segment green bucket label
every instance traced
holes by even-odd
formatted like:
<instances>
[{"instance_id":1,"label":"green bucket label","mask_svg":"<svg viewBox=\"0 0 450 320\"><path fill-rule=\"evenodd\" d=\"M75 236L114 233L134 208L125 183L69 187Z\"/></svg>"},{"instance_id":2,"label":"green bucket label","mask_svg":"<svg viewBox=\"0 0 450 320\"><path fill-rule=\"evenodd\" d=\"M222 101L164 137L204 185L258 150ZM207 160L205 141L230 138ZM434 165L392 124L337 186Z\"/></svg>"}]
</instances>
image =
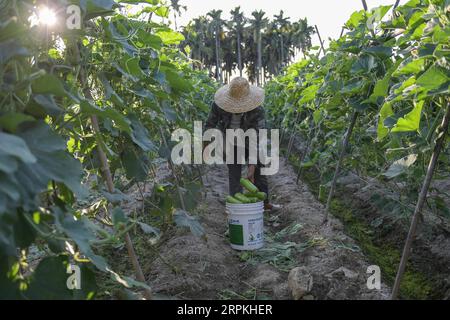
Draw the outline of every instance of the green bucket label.
<instances>
[{"instance_id":1,"label":"green bucket label","mask_svg":"<svg viewBox=\"0 0 450 320\"><path fill-rule=\"evenodd\" d=\"M229 224L229 230L230 242L235 245L244 245L244 237L243 226L241 225L233 224Z\"/></svg>"}]
</instances>

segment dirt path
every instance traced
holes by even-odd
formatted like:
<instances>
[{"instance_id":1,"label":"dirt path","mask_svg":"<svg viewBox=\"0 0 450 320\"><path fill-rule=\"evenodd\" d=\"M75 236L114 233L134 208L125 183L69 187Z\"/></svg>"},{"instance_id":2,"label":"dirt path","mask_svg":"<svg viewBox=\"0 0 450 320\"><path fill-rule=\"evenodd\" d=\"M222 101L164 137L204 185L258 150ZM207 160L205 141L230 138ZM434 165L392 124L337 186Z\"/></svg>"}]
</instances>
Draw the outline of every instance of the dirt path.
<instances>
[{"instance_id":1,"label":"dirt path","mask_svg":"<svg viewBox=\"0 0 450 320\"><path fill-rule=\"evenodd\" d=\"M198 209L198 214L207 234L207 240L197 238L188 232L181 231L161 246L161 255L166 261L157 258L147 269L152 271L147 276L154 291L161 294L173 296L183 299L292 299L291 288L296 287L299 291L312 277L312 289L304 295L303 299L387 299L389 290L384 284L380 290L368 290L366 284L368 275L366 271L369 264L354 241L343 233L343 225L331 216L330 226L324 228L320 227L324 214L323 205L314 198L305 185L296 185L295 180L296 176L291 166L282 158L279 174L270 178L270 186L273 202L283 205L283 209L275 215L265 216L265 229L266 247L253 253L236 251L230 248L226 235L227 225L223 199L228 189L226 166L210 167L208 174L208 180L205 184L206 197ZM288 281L289 270L300 266L298 281Z\"/></svg>"}]
</instances>

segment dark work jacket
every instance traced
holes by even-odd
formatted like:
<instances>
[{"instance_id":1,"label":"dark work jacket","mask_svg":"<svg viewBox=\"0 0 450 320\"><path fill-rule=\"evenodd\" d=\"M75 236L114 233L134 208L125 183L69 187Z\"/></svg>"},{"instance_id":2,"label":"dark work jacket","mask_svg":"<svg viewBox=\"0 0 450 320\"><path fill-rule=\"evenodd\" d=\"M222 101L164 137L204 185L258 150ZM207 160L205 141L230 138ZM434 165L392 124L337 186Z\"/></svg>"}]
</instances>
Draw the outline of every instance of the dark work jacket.
<instances>
[{"instance_id":1,"label":"dark work jacket","mask_svg":"<svg viewBox=\"0 0 450 320\"><path fill-rule=\"evenodd\" d=\"M229 129L232 117L232 113L227 112L222 109L215 103L213 103L208 119L205 126L205 131L209 129L218 129L225 133L227 128ZM245 131L252 128L258 131L260 129L266 129L265 113L263 108L261 106L253 110L245 113L244 112L241 120L241 124L240 128Z\"/></svg>"}]
</instances>

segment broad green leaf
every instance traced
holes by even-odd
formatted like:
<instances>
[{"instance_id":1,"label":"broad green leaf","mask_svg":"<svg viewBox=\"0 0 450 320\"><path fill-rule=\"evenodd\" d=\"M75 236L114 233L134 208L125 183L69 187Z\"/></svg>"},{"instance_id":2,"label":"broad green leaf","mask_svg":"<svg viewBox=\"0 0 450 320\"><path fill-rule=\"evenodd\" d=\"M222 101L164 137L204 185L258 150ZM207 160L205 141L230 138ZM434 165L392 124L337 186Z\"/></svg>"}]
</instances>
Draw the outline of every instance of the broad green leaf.
<instances>
[{"instance_id":1,"label":"broad green leaf","mask_svg":"<svg viewBox=\"0 0 450 320\"><path fill-rule=\"evenodd\" d=\"M384 46L377 46L373 47L370 47L363 50L363 52L382 58L386 58L391 56L392 54L392 48Z\"/></svg>"},{"instance_id":2,"label":"broad green leaf","mask_svg":"<svg viewBox=\"0 0 450 320\"><path fill-rule=\"evenodd\" d=\"M134 179L139 182L144 181L147 179L149 169L148 158L143 152L139 152L132 147L124 152L121 156L121 162L125 171L126 175L129 180Z\"/></svg>"},{"instance_id":3,"label":"broad green leaf","mask_svg":"<svg viewBox=\"0 0 450 320\"><path fill-rule=\"evenodd\" d=\"M192 216L187 212L183 210L177 210L173 215L175 224L180 227L188 227L192 233L193 234L198 237L201 237L205 235L205 233L204 229L198 221L198 219Z\"/></svg>"},{"instance_id":4,"label":"broad green leaf","mask_svg":"<svg viewBox=\"0 0 450 320\"><path fill-rule=\"evenodd\" d=\"M105 119L109 119L113 120L117 127L124 132L131 133L131 128L128 120L126 117L116 110L108 107L102 109L93 104L89 100L84 100L80 103L80 107L82 112L88 115L96 115L101 118Z\"/></svg>"},{"instance_id":5,"label":"broad green leaf","mask_svg":"<svg viewBox=\"0 0 450 320\"><path fill-rule=\"evenodd\" d=\"M106 262L104 258L94 253L91 247L90 242L96 240L95 234L89 229L89 225L84 221L88 218L84 218L76 220L73 215L69 213L67 214L63 213L59 208L53 208L55 215L55 223L59 231L63 232L74 241L78 246L80 250L99 270L104 271L110 271L110 269Z\"/></svg>"},{"instance_id":6,"label":"broad green leaf","mask_svg":"<svg viewBox=\"0 0 450 320\"><path fill-rule=\"evenodd\" d=\"M299 102L299 103L303 104L311 101L314 100L315 97L319 88L319 85L311 85L303 90L302 93L302 97Z\"/></svg>"},{"instance_id":7,"label":"broad green leaf","mask_svg":"<svg viewBox=\"0 0 450 320\"><path fill-rule=\"evenodd\" d=\"M392 130L392 132L403 132L416 131L419 129L422 110L424 104L423 100L416 103L412 111L407 114L403 117L399 119L398 119L397 123Z\"/></svg>"},{"instance_id":8,"label":"broad green leaf","mask_svg":"<svg viewBox=\"0 0 450 320\"><path fill-rule=\"evenodd\" d=\"M117 207L112 210L112 221L115 229L118 230L119 230L121 225L127 225L128 223L128 219L127 217L121 208Z\"/></svg>"},{"instance_id":9,"label":"broad green leaf","mask_svg":"<svg viewBox=\"0 0 450 320\"><path fill-rule=\"evenodd\" d=\"M404 173L411 166L416 162L418 154L412 154L408 156L398 160L393 163L389 168L383 175L391 179L392 178L396 177Z\"/></svg>"},{"instance_id":10,"label":"broad green leaf","mask_svg":"<svg viewBox=\"0 0 450 320\"><path fill-rule=\"evenodd\" d=\"M94 18L98 16L108 15L112 13L113 13L113 9L117 7L117 5L114 0L84 0L80 2L82 8L86 13L86 17L84 18L88 20Z\"/></svg>"},{"instance_id":11,"label":"broad green leaf","mask_svg":"<svg viewBox=\"0 0 450 320\"><path fill-rule=\"evenodd\" d=\"M55 117L59 116L64 113L64 110L58 106L54 100L53 96L49 95L42 95L38 94L33 96L33 99L35 103L41 107L44 113L49 115Z\"/></svg>"},{"instance_id":12,"label":"broad green leaf","mask_svg":"<svg viewBox=\"0 0 450 320\"><path fill-rule=\"evenodd\" d=\"M67 96L63 85L58 78L51 74L45 74L32 82L33 93L38 94L52 94L60 97Z\"/></svg>"},{"instance_id":13,"label":"broad green leaf","mask_svg":"<svg viewBox=\"0 0 450 320\"><path fill-rule=\"evenodd\" d=\"M170 30L168 31L158 31L156 34L157 36L161 38L161 39L165 45L175 45L185 40L184 36L180 33L175 31Z\"/></svg>"},{"instance_id":14,"label":"broad green leaf","mask_svg":"<svg viewBox=\"0 0 450 320\"><path fill-rule=\"evenodd\" d=\"M156 15L157 15L163 18L168 18L169 16L170 11L169 7L164 6L160 6L154 11Z\"/></svg>"},{"instance_id":15,"label":"broad green leaf","mask_svg":"<svg viewBox=\"0 0 450 320\"><path fill-rule=\"evenodd\" d=\"M193 87L191 84L188 79L184 78L174 71L168 70L165 71L166 78L170 85L172 89L177 92L189 92L195 89Z\"/></svg>"},{"instance_id":16,"label":"broad green leaf","mask_svg":"<svg viewBox=\"0 0 450 320\"><path fill-rule=\"evenodd\" d=\"M156 149L155 145L153 143L150 139L149 136L150 136L148 130L144 127L140 121L139 121L137 116L133 114L128 115L128 117L130 121L132 130L131 137L134 143L135 143L144 151L155 151Z\"/></svg>"},{"instance_id":17,"label":"broad green leaf","mask_svg":"<svg viewBox=\"0 0 450 320\"><path fill-rule=\"evenodd\" d=\"M36 269L31 278L30 286L25 292L27 299L36 300L68 300L73 298L73 292L67 288L67 279L71 275L67 273L67 267L69 263L68 256L61 256L47 257L40 261Z\"/></svg>"},{"instance_id":18,"label":"broad green leaf","mask_svg":"<svg viewBox=\"0 0 450 320\"><path fill-rule=\"evenodd\" d=\"M138 41L139 41L148 46L154 49L159 50L161 49L163 43L161 38L159 36L146 32L143 30L139 30L138 33Z\"/></svg>"},{"instance_id":19,"label":"broad green leaf","mask_svg":"<svg viewBox=\"0 0 450 320\"><path fill-rule=\"evenodd\" d=\"M22 113L11 112L0 116L0 128L2 128L6 130L7 131L14 133L19 125L25 122L30 121L34 121L34 118L28 115L26 115Z\"/></svg>"},{"instance_id":20,"label":"broad green leaf","mask_svg":"<svg viewBox=\"0 0 450 320\"><path fill-rule=\"evenodd\" d=\"M352 29L357 28L360 23L364 22L365 18L365 11L363 10L359 11L357 11L352 14L350 18L346 23L345 25L349 28Z\"/></svg>"},{"instance_id":21,"label":"broad green leaf","mask_svg":"<svg viewBox=\"0 0 450 320\"><path fill-rule=\"evenodd\" d=\"M386 102L381 109L380 112L378 124L377 133L377 137L379 141L383 140L388 134L389 133L389 129L385 127L384 122L386 119L394 114L391 103L390 102Z\"/></svg>"},{"instance_id":22,"label":"broad green leaf","mask_svg":"<svg viewBox=\"0 0 450 320\"><path fill-rule=\"evenodd\" d=\"M18 158L25 163L35 163L37 160L35 156L31 152L24 140L18 136L6 133L0 132L0 150L3 154L13 156Z\"/></svg>"},{"instance_id":23,"label":"broad green leaf","mask_svg":"<svg viewBox=\"0 0 450 320\"><path fill-rule=\"evenodd\" d=\"M433 65L424 73L417 79L416 84L428 90L431 90L439 88L442 85L448 82L449 82L448 72L446 73L445 71L438 67Z\"/></svg>"},{"instance_id":24,"label":"broad green leaf","mask_svg":"<svg viewBox=\"0 0 450 320\"><path fill-rule=\"evenodd\" d=\"M405 64L402 64L394 74L394 76L404 75L407 74L411 74L411 73L415 74L419 73L424 70L425 66L425 58L418 58L420 59L415 59Z\"/></svg>"},{"instance_id":25,"label":"broad green leaf","mask_svg":"<svg viewBox=\"0 0 450 320\"><path fill-rule=\"evenodd\" d=\"M29 56L29 52L26 48L19 44L17 40L13 39L0 43L0 65L4 64L14 57L20 57Z\"/></svg>"},{"instance_id":26,"label":"broad green leaf","mask_svg":"<svg viewBox=\"0 0 450 320\"><path fill-rule=\"evenodd\" d=\"M137 223L140 227L143 232L147 234L155 234L153 235L158 236L160 234L160 230L157 228L153 227L149 225L138 221Z\"/></svg>"}]
</instances>

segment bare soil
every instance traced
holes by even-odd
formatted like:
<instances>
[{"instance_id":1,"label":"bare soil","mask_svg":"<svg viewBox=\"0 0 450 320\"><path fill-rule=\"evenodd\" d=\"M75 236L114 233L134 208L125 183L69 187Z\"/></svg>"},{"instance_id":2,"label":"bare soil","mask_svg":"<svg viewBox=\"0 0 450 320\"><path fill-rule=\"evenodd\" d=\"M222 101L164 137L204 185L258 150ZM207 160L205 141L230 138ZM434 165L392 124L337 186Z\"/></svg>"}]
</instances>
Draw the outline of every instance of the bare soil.
<instances>
[{"instance_id":1,"label":"bare soil","mask_svg":"<svg viewBox=\"0 0 450 320\"><path fill-rule=\"evenodd\" d=\"M265 216L265 229L266 245L264 249L253 252L239 252L230 247L227 235L227 222L224 199L228 192L228 172L226 166L209 167L204 183L204 198L196 212L207 234L207 238L197 238L188 231L181 229L159 246L160 255L151 261L147 261L144 269L149 284L156 294L184 299L293 299L288 284L288 275L290 270L296 267L303 267L313 277L313 287L302 299L388 299L390 289L382 283L381 290L369 290L366 283L369 276L367 269L370 264L355 241L343 233L343 223L331 216L328 226L321 226L325 213L323 205L316 200L305 184L296 185L296 174L286 160L281 159L279 174L269 178L272 202L283 206L282 210Z\"/></svg>"}]
</instances>

